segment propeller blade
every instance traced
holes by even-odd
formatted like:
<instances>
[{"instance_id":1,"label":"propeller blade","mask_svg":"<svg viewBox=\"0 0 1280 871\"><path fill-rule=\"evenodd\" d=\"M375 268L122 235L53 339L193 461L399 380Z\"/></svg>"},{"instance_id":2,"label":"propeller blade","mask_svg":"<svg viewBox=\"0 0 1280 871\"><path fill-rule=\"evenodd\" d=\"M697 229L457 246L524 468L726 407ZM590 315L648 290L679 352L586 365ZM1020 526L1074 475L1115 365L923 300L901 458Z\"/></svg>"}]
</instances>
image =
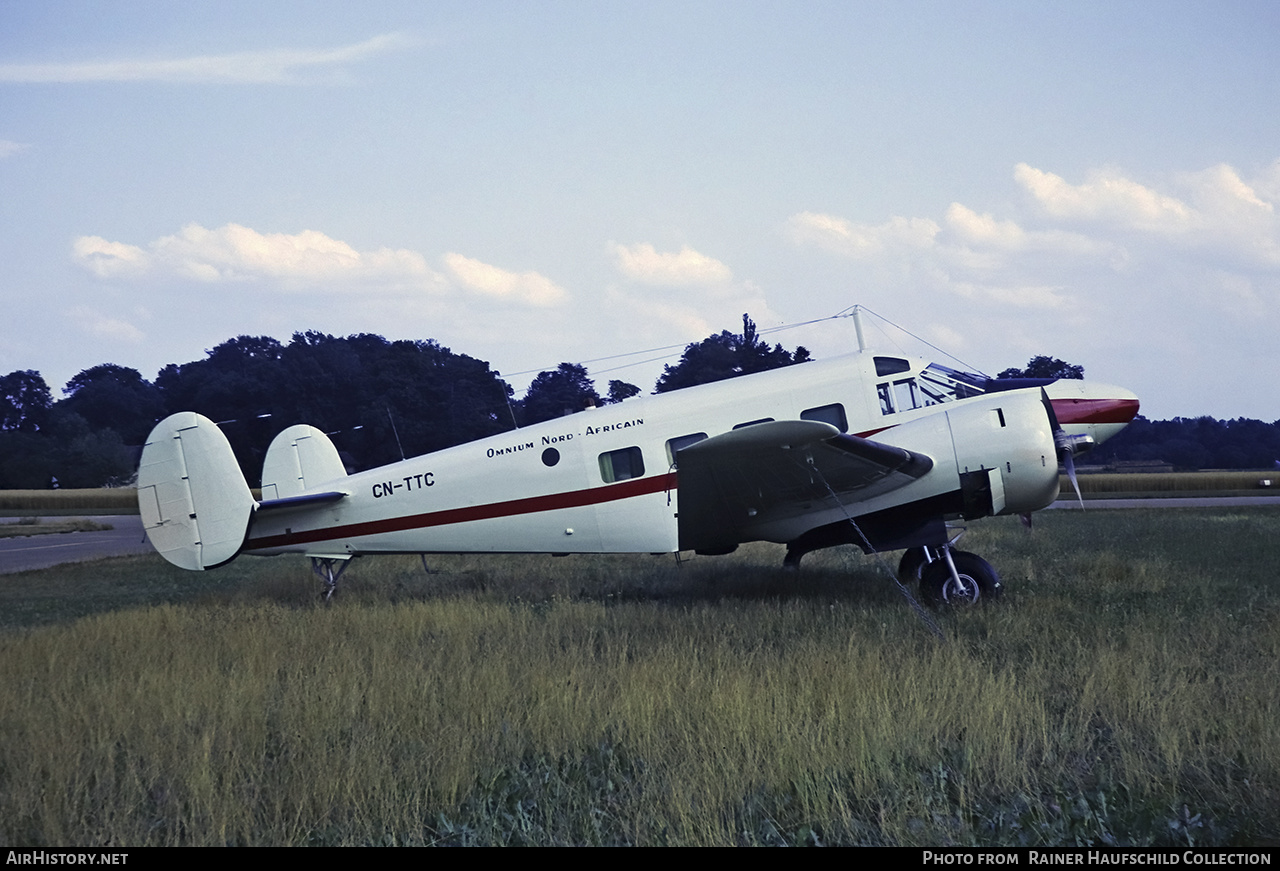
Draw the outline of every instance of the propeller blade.
<instances>
[{"instance_id":1,"label":"propeller blade","mask_svg":"<svg viewBox=\"0 0 1280 871\"><path fill-rule=\"evenodd\" d=\"M1082 510L1084 510L1084 504L1076 473L1073 452L1069 447L1062 452L1062 457L1066 472L1076 494Z\"/></svg>"}]
</instances>

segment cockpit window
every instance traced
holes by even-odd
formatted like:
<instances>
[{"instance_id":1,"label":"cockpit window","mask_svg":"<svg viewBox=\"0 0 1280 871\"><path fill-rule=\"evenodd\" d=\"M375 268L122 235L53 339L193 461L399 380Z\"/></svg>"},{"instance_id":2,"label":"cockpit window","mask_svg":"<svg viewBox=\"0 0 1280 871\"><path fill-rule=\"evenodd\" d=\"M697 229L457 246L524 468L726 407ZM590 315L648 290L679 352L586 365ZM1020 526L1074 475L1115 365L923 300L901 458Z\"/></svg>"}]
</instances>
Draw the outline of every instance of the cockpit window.
<instances>
[{"instance_id":1,"label":"cockpit window","mask_svg":"<svg viewBox=\"0 0 1280 871\"><path fill-rule=\"evenodd\" d=\"M895 405L898 411L904 411L922 407L921 395L914 378L894 381L894 391Z\"/></svg>"},{"instance_id":2,"label":"cockpit window","mask_svg":"<svg viewBox=\"0 0 1280 871\"><path fill-rule=\"evenodd\" d=\"M915 377L900 379L876 385L878 403L882 416L940 404L981 395L985 392L989 380L984 376L952 369L933 362ZM878 364L881 359L892 360L896 358L876 358Z\"/></svg>"},{"instance_id":3,"label":"cockpit window","mask_svg":"<svg viewBox=\"0 0 1280 871\"><path fill-rule=\"evenodd\" d=\"M881 414L886 415L894 413L894 409L889 383L877 384L877 392Z\"/></svg>"},{"instance_id":4,"label":"cockpit window","mask_svg":"<svg viewBox=\"0 0 1280 871\"><path fill-rule=\"evenodd\" d=\"M843 405L839 403L832 404L803 410L800 416L802 420L818 421L831 424L844 433L848 433L848 426L847 417Z\"/></svg>"},{"instance_id":5,"label":"cockpit window","mask_svg":"<svg viewBox=\"0 0 1280 871\"><path fill-rule=\"evenodd\" d=\"M988 379L983 376L957 370L932 362L920 373L919 382L925 405L933 405L983 395Z\"/></svg>"},{"instance_id":6,"label":"cockpit window","mask_svg":"<svg viewBox=\"0 0 1280 871\"><path fill-rule=\"evenodd\" d=\"M907 360L899 358L882 357L876 356L874 362L877 376L882 377L908 371L911 367Z\"/></svg>"}]
</instances>

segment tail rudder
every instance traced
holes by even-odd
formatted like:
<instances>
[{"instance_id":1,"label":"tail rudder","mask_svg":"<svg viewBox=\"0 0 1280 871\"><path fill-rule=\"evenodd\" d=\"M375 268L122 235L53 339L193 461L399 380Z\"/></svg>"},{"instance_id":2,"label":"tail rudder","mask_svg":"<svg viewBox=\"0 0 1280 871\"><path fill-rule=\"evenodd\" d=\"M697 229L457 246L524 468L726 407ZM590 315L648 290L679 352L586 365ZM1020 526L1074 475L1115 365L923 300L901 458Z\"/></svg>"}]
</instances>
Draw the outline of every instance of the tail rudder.
<instances>
[{"instance_id":1,"label":"tail rudder","mask_svg":"<svg viewBox=\"0 0 1280 871\"><path fill-rule=\"evenodd\" d=\"M205 570L233 560L242 547L256 504L226 437L210 419L192 412L180 412L160 421L148 436L140 461L137 491L140 511L147 536L155 549L174 565L191 570Z\"/></svg>"},{"instance_id":2,"label":"tail rudder","mask_svg":"<svg viewBox=\"0 0 1280 871\"><path fill-rule=\"evenodd\" d=\"M262 497L264 501L294 497L310 489L346 478L346 470L333 443L323 432L309 425L299 424L285 429L274 438L265 455L262 476Z\"/></svg>"}]
</instances>

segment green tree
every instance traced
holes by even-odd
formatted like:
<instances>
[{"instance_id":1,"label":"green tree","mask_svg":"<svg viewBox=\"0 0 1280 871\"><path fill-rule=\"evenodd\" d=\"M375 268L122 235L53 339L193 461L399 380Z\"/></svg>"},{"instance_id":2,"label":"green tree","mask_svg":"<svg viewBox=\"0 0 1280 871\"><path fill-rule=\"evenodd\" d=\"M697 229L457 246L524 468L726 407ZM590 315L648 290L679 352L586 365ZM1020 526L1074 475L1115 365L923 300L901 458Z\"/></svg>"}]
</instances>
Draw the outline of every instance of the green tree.
<instances>
[{"instance_id":1,"label":"green tree","mask_svg":"<svg viewBox=\"0 0 1280 871\"><path fill-rule=\"evenodd\" d=\"M286 419L282 422L276 413L287 400L292 387L283 376L280 360L284 347L272 337L241 336L229 340L208 351L205 359L182 364L169 364L158 373L155 383L163 396L166 414L182 411L195 411L220 423L251 483L257 480L265 450L275 432L294 421Z\"/></svg>"},{"instance_id":2,"label":"green tree","mask_svg":"<svg viewBox=\"0 0 1280 871\"><path fill-rule=\"evenodd\" d=\"M371 333L337 337L316 331L294 333L287 346L269 337L236 337L212 349L205 360L165 367L156 379L168 411L194 410L224 424L223 429L251 483L257 479L265 450L276 433L291 424L307 423L333 435L334 444L352 468L369 468L401 459L401 445L405 456L416 455L500 432L512 426L506 403L511 390L485 362L455 353L431 340L393 342Z\"/></svg>"},{"instance_id":3,"label":"green tree","mask_svg":"<svg viewBox=\"0 0 1280 871\"><path fill-rule=\"evenodd\" d=\"M55 474L56 463L50 452L54 443L44 433L5 430L0 432L0 489L48 489L51 485L51 481Z\"/></svg>"},{"instance_id":4,"label":"green tree","mask_svg":"<svg viewBox=\"0 0 1280 871\"><path fill-rule=\"evenodd\" d=\"M68 411L59 403L50 416L49 424L44 435L46 460L52 476L56 477L61 488L89 488L124 485L132 479L136 471L137 451L126 447L119 433L114 428L93 426L78 414Z\"/></svg>"},{"instance_id":5,"label":"green tree","mask_svg":"<svg viewBox=\"0 0 1280 871\"><path fill-rule=\"evenodd\" d=\"M614 404L619 403L626 399L636 396L641 392L638 386L619 380L609 380L609 391L607 397L603 400L607 404Z\"/></svg>"},{"instance_id":6,"label":"green tree","mask_svg":"<svg viewBox=\"0 0 1280 871\"><path fill-rule=\"evenodd\" d=\"M531 383L520 405L522 425L527 425L560 417L564 415L582 410L590 405L600 405L601 400L584 366L563 362L555 370L540 372Z\"/></svg>"},{"instance_id":7,"label":"green tree","mask_svg":"<svg viewBox=\"0 0 1280 871\"><path fill-rule=\"evenodd\" d=\"M1001 379L1022 378L1044 378L1081 380L1084 376L1084 369L1082 365L1070 364L1058 359L1043 355L1031 357L1026 369L1011 368L1001 371L997 377Z\"/></svg>"},{"instance_id":8,"label":"green tree","mask_svg":"<svg viewBox=\"0 0 1280 871\"><path fill-rule=\"evenodd\" d=\"M0 430L9 430L21 432L37 432L43 427L53 403L49 388L39 372L32 370L19 370L0 377Z\"/></svg>"},{"instance_id":9,"label":"green tree","mask_svg":"<svg viewBox=\"0 0 1280 871\"><path fill-rule=\"evenodd\" d=\"M65 398L57 404L58 410L78 415L94 430L110 429L117 433L124 444L141 445L156 421L164 415L163 399L158 389L143 378L137 370L112 364L101 364L82 371L68 381L63 390Z\"/></svg>"},{"instance_id":10,"label":"green tree","mask_svg":"<svg viewBox=\"0 0 1280 871\"><path fill-rule=\"evenodd\" d=\"M687 346L677 364L664 366L664 372L656 384L655 392L659 393L773 369L808 361L811 354L801 345L793 352L788 352L779 344L771 347L759 338L756 325L747 314L743 314L743 334L736 335L726 331Z\"/></svg>"}]
</instances>

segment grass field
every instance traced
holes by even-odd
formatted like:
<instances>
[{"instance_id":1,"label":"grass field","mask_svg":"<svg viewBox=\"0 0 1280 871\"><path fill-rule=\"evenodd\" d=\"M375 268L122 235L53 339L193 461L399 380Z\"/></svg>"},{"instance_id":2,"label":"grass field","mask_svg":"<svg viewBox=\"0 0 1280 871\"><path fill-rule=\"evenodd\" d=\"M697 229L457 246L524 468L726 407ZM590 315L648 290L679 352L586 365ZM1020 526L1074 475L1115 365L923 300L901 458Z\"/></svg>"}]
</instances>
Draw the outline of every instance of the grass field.
<instances>
[{"instance_id":1,"label":"grass field","mask_svg":"<svg viewBox=\"0 0 1280 871\"><path fill-rule=\"evenodd\" d=\"M0 490L0 516L15 516L32 515L55 516L74 514L138 514L136 490L132 488L103 488L99 489L30 490Z\"/></svg>"},{"instance_id":2,"label":"grass field","mask_svg":"<svg viewBox=\"0 0 1280 871\"><path fill-rule=\"evenodd\" d=\"M36 517L23 517L11 522L0 522L0 538L27 537L34 535L57 534L86 531L101 531L113 529L110 524L105 524L83 518L70 518L62 520L44 521Z\"/></svg>"},{"instance_id":3,"label":"grass field","mask_svg":"<svg viewBox=\"0 0 1280 871\"><path fill-rule=\"evenodd\" d=\"M1104 498L1108 496L1168 496L1191 495L1199 496L1220 495L1244 496L1280 494L1280 475L1273 471L1208 470L1189 472L1146 473L1094 473L1078 475L1078 481L1085 497ZM1070 482L1065 475L1061 477L1060 490L1065 497L1073 492Z\"/></svg>"},{"instance_id":4,"label":"grass field","mask_svg":"<svg viewBox=\"0 0 1280 871\"><path fill-rule=\"evenodd\" d=\"M1014 519L978 522L962 542L1001 569L1007 594L995 605L936 617L943 639L930 632L875 559L842 549L812 554L799 574L780 572L781 549L761 546L677 566L670 557L439 557L428 575L415 557L358 560L332 605L317 603L318 584L301 558L244 559L212 573L184 573L153 557L123 558L0 577L0 846L196 844L1195 844L1274 845L1280 834L1280 590L1275 561L1280 508L1220 510L1049 512L1027 533Z\"/></svg>"}]
</instances>

